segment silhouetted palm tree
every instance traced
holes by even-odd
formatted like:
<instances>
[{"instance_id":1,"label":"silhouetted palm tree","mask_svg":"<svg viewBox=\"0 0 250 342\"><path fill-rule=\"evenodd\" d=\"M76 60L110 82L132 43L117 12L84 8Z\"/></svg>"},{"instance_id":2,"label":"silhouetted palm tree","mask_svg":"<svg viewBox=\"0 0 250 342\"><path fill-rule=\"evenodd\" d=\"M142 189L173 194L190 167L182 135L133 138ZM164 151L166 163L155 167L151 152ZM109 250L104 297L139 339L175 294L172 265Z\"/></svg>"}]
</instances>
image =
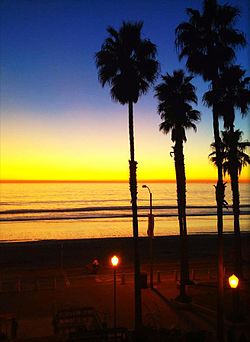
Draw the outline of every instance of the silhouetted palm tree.
<instances>
[{"instance_id":1,"label":"silhouetted palm tree","mask_svg":"<svg viewBox=\"0 0 250 342\"><path fill-rule=\"evenodd\" d=\"M229 129L232 133L234 131L235 109L239 110L243 117L249 113L250 99L250 77L245 77L246 71L242 69L239 65L233 65L226 68L223 68L219 74L218 81L218 87L216 91L212 89L204 94L203 99L206 104L211 108L217 98L216 105L219 116L223 117L225 129Z\"/></svg>"},{"instance_id":2,"label":"silhouetted palm tree","mask_svg":"<svg viewBox=\"0 0 250 342\"><path fill-rule=\"evenodd\" d=\"M205 81L210 81L212 90L216 93L218 86L217 84L220 70L231 63L235 57L235 49L239 46L244 46L246 42L244 35L233 27L239 14L239 9L226 4L221 6L216 0L203 0L203 12L189 8L188 7L187 12L190 21L181 23L176 29L176 45L180 52L179 58L187 57L186 65L189 71L195 74L201 75ZM214 137L216 149L218 178L216 189L217 215L218 245L218 298L217 333L219 341L223 341L223 294L224 290L223 275L223 210L224 190L222 166L221 147L220 148L221 141L219 133L219 122L218 118L219 114L216 108L216 98L213 107L213 123Z\"/></svg>"},{"instance_id":3,"label":"silhouetted palm tree","mask_svg":"<svg viewBox=\"0 0 250 342\"><path fill-rule=\"evenodd\" d=\"M242 141L243 132L239 130L232 131L230 130L222 131L222 148L223 168L224 174L228 174L230 176L233 201L234 221L235 245L235 267L234 271L238 276L242 276L243 272L242 271L241 243L240 234L240 227L239 223L240 209L239 181L239 175L241 174L242 168L250 163L250 158L245 152L246 148L250 146L250 142L246 141ZM215 143L212 144L213 152L209 155L212 161L216 166L216 160Z\"/></svg>"},{"instance_id":4,"label":"silhouetted palm tree","mask_svg":"<svg viewBox=\"0 0 250 342\"><path fill-rule=\"evenodd\" d=\"M227 5L221 5L215 0L204 0L203 5L203 12L201 13L197 10L188 8L187 13L189 16L189 21L180 24L176 29L176 44L180 51L179 58L187 57L186 66L190 72L201 75L205 81L211 81L211 87L215 95L213 106L213 118L214 138L216 146L216 151L218 162L218 179L216 195L218 209L217 213L218 217L218 231L221 235L223 231L222 213L224 188L223 183L220 149L219 122L218 119L219 114L216 108L216 96L218 89L218 80L220 70L231 63L235 57L235 48L246 44L245 38L243 34L234 28L235 21L240 12L237 8Z\"/></svg>"},{"instance_id":5,"label":"silhouetted palm tree","mask_svg":"<svg viewBox=\"0 0 250 342\"><path fill-rule=\"evenodd\" d=\"M230 162L228 172L230 176L233 201L234 222L235 244L235 273L239 276L243 276L242 269L241 247L240 228L240 222L239 218L240 212L240 205L238 181L237 176L238 172L237 153L237 143L235 143L235 138L237 142L237 135L234 129L235 113L235 109L238 109L241 113L243 117L249 113L250 99L250 77L245 77L245 70L242 70L237 64L223 70L219 75L218 84L218 91L216 95L212 90L206 93L203 98L206 103L210 106L213 105L215 95L217 98L217 110L224 120L224 127L230 131L225 133L227 137L228 148L230 148L231 161L235 160L235 162Z\"/></svg>"},{"instance_id":6,"label":"silhouetted palm tree","mask_svg":"<svg viewBox=\"0 0 250 342\"><path fill-rule=\"evenodd\" d=\"M158 63L156 59L156 47L150 40L142 38L141 33L143 22L124 22L117 32L111 25L107 29L109 36L105 40L100 51L96 53L96 65L98 69L98 74L100 82L104 87L106 83L111 87L110 93L113 100L123 105L128 104L129 120L130 162L129 160L130 174L130 187L132 208L133 220L134 256L135 280L135 326L137 330L141 325L141 303L140 280L140 266L138 246L138 228L137 205L137 183L136 174L137 162L135 161L134 144L133 117L133 104L136 103L141 95L146 93L150 86L155 80L157 76L158 67Z\"/></svg>"},{"instance_id":7,"label":"silhouetted palm tree","mask_svg":"<svg viewBox=\"0 0 250 342\"><path fill-rule=\"evenodd\" d=\"M196 127L195 122L200 121L200 112L193 109L190 103L197 103L197 98L195 92L195 87L191 84L192 77L186 76L182 70L174 71L172 76L167 73L165 76L162 76L162 81L156 88L156 96L159 102L158 111L163 121L160 125L160 130L167 135L171 130L171 139L175 144L173 148L174 152L175 168L176 173L177 193L178 214L181 243L181 265L180 296L177 298L181 301L185 301L189 300L185 292L185 285L189 279L187 244L186 206L186 184L185 169L183 147L183 142L187 142L185 131L185 129L193 128L196 132Z\"/></svg>"}]
</instances>

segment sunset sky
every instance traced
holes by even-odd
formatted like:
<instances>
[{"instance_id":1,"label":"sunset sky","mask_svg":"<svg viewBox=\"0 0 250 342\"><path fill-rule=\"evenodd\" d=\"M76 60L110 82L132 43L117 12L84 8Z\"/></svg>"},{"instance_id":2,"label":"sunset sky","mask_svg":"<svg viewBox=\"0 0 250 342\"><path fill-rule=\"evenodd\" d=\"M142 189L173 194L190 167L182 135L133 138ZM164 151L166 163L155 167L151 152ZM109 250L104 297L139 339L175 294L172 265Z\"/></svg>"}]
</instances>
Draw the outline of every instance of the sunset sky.
<instances>
[{"instance_id":1,"label":"sunset sky","mask_svg":"<svg viewBox=\"0 0 250 342\"><path fill-rule=\"evenodd\" d=\"M196 0L129 0L125 1L101 0L2 0L1 5L1 153L0 175L3 180L128 180L128 164L129 154L127 106L122 106L111 101L108 87L103 89L98 81L94 57L107 36L106 29L108 25L119 28L123 20L144 21L143 34L158 46L158 58L161 65L161 73L172 73L174 69L184 68L185 61L179 63L174 43L176 26L187 18L185 11L186 7L201 9L202 1ZM175 178L174 162L170 155L172 143L169 135L165 136L159 130L160 117L157 113L157 102L151 89L147 95L142 97L134 108L135 122L135 150L138 163L138 180L171 180ZM210 144L213 140L211 110L202 106L201 98L208 86L199 78L194 79L199 99L198 109L202 112L202 119L197 128L197 134L190 130L187 134L188 141L185 146L185 158L187 179L216 179L216 170L209 162ZM248 0L233 0L229 3L240 7L242 17L238 20L237 27L245 32L249 43L249 17L250 9ZM249 119L243 119L237 114L236 127L244 131L244 139L250 140ZM237 63L249 71L248 57L249 47L238 52ZM250 178L249 166L242 173L242 179Z\"/></svg>"}]
</instances>

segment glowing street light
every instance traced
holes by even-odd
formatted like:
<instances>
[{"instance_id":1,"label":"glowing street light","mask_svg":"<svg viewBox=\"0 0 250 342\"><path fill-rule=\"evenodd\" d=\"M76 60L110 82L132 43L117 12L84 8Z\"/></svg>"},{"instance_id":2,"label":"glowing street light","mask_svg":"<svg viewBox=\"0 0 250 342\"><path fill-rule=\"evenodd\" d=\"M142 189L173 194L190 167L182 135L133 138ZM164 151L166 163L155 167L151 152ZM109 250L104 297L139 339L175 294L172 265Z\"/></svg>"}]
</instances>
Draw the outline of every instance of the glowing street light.
<instances>
[{"instance_id":1,"label":"glowing street light","mask_svg":"<svg viewBox=\"0 0 250 342\"><path fill-rule=\"evenodd\" d=\"M111 258L111 262L113 267L117 267L117 266L119 262L119 258L115 255Z\"/></svg>"},{"instance_id":2,"label":"glowing street light","mask_svg":"<svg viewBox=\"0 0 250 342\"><path fill-rule=\"evenodd\" d=\"M119 263L119 259L115 254L111 259L111 263L113 267L114 271L114 329L115 337L115 341L117 340L116 331L117 326L116 309L116 278L116 270Z\"/></svg>"},{"instance_id":3,"label":"glowing street light","mask_svg":"<svg viewBox=\"0 0 250 342\"><path fill-rule=\"evenodd\" d=\"M239 293L238 288L239 282L239 278L233 274L228 279L229 284L232 290L232 316L231 314L232 321L237 321L240 319L239 314Z\"/></svg>"},{"instance_id":4,"label":"glowing street light","mask_svg":"<svg viewBox=\"0 0 250 342\"><path fill-rule=\"evenodd\" d=\"M229 284L232 289L236 289L238 286L239 282L239 278L233 274L233 275L228 278Z\"/></svg>"}]
</instances>

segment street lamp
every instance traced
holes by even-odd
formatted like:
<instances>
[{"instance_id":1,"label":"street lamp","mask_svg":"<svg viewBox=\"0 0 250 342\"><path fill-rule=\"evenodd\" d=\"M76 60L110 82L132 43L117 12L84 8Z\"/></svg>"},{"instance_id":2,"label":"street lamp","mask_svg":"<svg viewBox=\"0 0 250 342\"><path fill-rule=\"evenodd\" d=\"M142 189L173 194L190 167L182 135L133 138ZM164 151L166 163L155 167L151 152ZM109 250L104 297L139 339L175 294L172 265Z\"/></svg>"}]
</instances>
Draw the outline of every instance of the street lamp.
<instances>
[{"instance_id":1,"label":"street lamp","mask_svg":"<svg viewBox=\"0 0 250 342\"><path fill-rule=\"evenodd\" d=\"M147 233L149 237L150 245L150 286L152 290L153 288L153 255L152 244L152 240L154 233L154 217L152 213L152 193L150 189L146 184L142 185L142 188L147 188L149 192L150 198L150 211L148 217L148 228Z\"/></svg>"},{"instance_id":2,"label":"street lamp","mask_svg":"<svg viewBox=\"0 0 250 342\"><path fill-rule=\"evenodd\" d=\"M111 259L111 263L113 267L114 271L114 326L115 340L116 342L116 330L117 326L116 313L116 270L119 263L119 259L115 254Z\"/></svg>"},{"instance_id":3,"label":"street lamp","mask_svg":"<svg viewBox=\"0 0 250 342\"><path fill-rule=\"evenodd\" d=\"M228 282L229 280L229 284L232 289L236 289L237 288L239 283L239 279L233 274L233 275L229 277Z\"/></svg>"},{"instance_id":4,"label":"street lamp","mask_svg":"<svg viewBox=\"0 0 250 342\"><path fill-rule=\"evenodd\" d=\"M233 274L228 279L229 284L232 290L232 300L233 304L232 311L232 317L231 315L232 321L237 321L239 318L239 291L238 293L239 278Z\"/></svg>"}]
</instances>

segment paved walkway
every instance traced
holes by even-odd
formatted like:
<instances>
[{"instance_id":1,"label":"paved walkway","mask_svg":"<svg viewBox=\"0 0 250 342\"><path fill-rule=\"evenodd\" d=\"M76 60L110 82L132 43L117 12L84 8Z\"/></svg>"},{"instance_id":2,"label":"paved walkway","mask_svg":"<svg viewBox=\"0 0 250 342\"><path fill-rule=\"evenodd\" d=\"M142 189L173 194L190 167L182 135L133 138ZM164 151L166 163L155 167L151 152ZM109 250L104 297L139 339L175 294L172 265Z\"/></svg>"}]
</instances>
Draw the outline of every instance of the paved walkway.
<instances>
[{"instance_id":1,"label":"paved walkway","mask_svg":"<svg viewBox=\"0 0 250 342\"><path fill-rule=\"evenodd\" d=\"M54 313L64 308L91 306L96 309L102 321L107 323L109 327L113 327L113 273L107 270L95 275L86 275L79 269L70 269L63 272L52 270L47 273L36 275L35 279L25 276L20 284L17 276L10 277L2 285L0 296L2 313L9 313L18 318L18 340L22 340L39 337L49 341L48 336L53 336L52 318ZM204 330L209 332L209 341L216 341L216 291L214 275L204 269L196 272L197 284L188 286L187 290L194 300L191 305L178 304L174 299L179 294L178 282L176 282L176 273L174 268L166 271L161 270L159 283L156 278L154 290L147 288L142 290L143 324L157 328L180 329L187 331L194 330ZM133 273L128 268L123 275L118 273L117 282L117 326L133 329L134 317ZM244 331L250 340L250 333L247 322L236 325L237 334ZM225 292L225 314L230 311L231 298L228 288ZM249 308L249 284L246 281L244 291L245 309ZM231 323L226 323L225 331L231 327ZM6 322L6 329L9 329Z\"/></svg>"}]
</instances>

